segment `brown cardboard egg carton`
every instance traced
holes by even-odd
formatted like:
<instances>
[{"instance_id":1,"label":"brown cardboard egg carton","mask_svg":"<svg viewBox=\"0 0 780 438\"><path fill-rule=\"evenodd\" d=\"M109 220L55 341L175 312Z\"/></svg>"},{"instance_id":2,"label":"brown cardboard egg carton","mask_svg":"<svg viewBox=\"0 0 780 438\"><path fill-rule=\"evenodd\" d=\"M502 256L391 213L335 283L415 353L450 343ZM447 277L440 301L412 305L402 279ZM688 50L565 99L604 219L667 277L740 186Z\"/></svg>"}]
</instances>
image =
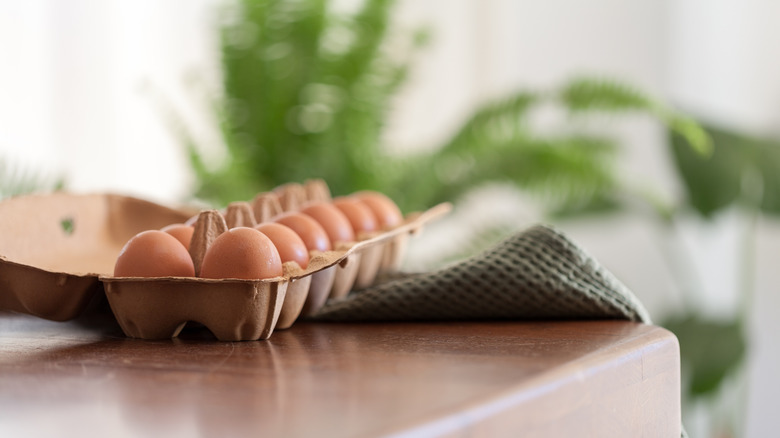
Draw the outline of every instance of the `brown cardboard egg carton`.
<instances>
[{"instance_id":1,"label":"brown cardboard egg carton","mask_svg":"<svg viewBox=\"0 0 780 438\"><path fill-rule=\"evenodd\" d=\"M409 236L429 221L449 211L449 204L442 204L427 211L408 215L401 224L392 229L359 236L356 242L340 242L332 251L311 253L308 268L302 269L293 262L285 263L283 277L261 280L211 279L187 277L139 278L112 277L115 261L124 244L138 232L195 220L196 233L189 250L197 267L209 245L227 227L255 225L285 211L296 210L307 201L331 199L327 187L319 180L302 184L287 184L270 193L259 194L252 202L235 202L222 212L208 211L193 216L194 210L176 210L132 197L109 194L80 195L60 193L12 198L0 202L0 311L14 311L60 321L72 319L81 314L91 299L105 290L112 312L127 336L156 340L176 336L188 321L205 325L219 340L246 340L267 339L275 329L289 328L298 318L316 313L328 299L339 299L354 289L369 286L380 274L398 269Z\"/></svg>"},{"instance_id":2,"label":"brown cardboard egg carton","mask_svg":"<svg viewBox=\"0 0 780 438\"><path fill-rule=\"evenodd\" d=\"M190 210L176 210L136 198L112 194L98 194L80 195L64 193L54 193L16 197L0 201L0 310L24 313L55 321L71 320L82 313L91 299L103 291L98 275L111 273L117 256L127 240L140 231L160 228L170 223L183 222L194 213Z\"/></svg>"},{"instance_id":3,"label":"brown cardboard egg carton","mask_svg":"<svg viewBox=\"0 0 780 438\"><path fill-rule=\"evenodd\" d=\"M333 250L324 252L311 251L309 264L305 270L293 262L285 263L283 277L257 280L223 279L219 280L191 277L142 278L101 276L109 303L116 318L126 335L137 338L156 339L175 337L189 321L205 325L219 340L228 341L268 339L275 329L288 329L298 318L313 315L330 299L338 299L357 289L371 285L379 275L398 270L409 235L415 233L427 222L448 212L450 204L441 204L424 212L407 215L401 224L391 229L359 236L356 242L338 242ZM288 184L268 193L259 194L252 202L234 202L223 211L204 211L190 221L195 227L190 250L197 274L202 259L211 242L221 233L236 226L253 226L286 211L297 211L305 202L330 200L329 190L321 180L298 184Z\"/></svg>"}]
</instances>

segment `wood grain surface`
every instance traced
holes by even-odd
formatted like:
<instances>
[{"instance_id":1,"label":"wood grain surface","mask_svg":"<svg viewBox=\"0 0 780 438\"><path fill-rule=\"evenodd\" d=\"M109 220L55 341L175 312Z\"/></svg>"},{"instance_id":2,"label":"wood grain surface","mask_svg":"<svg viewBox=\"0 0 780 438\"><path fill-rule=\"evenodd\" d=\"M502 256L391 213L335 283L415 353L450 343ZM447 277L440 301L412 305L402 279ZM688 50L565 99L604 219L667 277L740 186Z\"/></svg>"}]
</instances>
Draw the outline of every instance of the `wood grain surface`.
<instances>
[{"instance_id":1,"label":"wood grain surface","mask_svg":"<svg viewBox=\"0 0 780 438\"><path fill-rule=\"evenodd\" d=\"M585 437L680 437L679 349L675 336L659 327L616 321L338 324L297 323L289 330L275 332L268 341L218 342L205 330L187 329L178 339L162 341L128 340L111 320L56 323L16 314L0 313L0 436L203 437L261 436L266 437L478 436Z\"/></svg>"}]
</instances>

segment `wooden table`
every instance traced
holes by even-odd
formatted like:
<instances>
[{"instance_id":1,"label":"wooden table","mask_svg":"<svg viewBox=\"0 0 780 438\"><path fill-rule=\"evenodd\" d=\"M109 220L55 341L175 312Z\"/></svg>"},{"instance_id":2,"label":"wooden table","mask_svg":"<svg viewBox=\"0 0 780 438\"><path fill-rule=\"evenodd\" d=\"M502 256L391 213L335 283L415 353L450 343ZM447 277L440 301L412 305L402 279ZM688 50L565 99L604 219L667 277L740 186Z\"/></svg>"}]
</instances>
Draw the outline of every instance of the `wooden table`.
<instances>
[{"instance_id":1,"label":"wooden table","mask_svg":"<svg viewBox=\"0 0 780 438\"><path fill-rule=\"evenodd\" d=\"M678 343L672 334L658 327L618 321L564 322L496 322L355 324L299 323L286 331L276 331L269 341L219 343L201 330L186 331L179 339L160 341L126 339L112 320L56 323L21 315L0 313L0 436L98 436L102 437L165 436L361 437L390 436L680 437L680 384Z\"/></svg>"}]
</instances>

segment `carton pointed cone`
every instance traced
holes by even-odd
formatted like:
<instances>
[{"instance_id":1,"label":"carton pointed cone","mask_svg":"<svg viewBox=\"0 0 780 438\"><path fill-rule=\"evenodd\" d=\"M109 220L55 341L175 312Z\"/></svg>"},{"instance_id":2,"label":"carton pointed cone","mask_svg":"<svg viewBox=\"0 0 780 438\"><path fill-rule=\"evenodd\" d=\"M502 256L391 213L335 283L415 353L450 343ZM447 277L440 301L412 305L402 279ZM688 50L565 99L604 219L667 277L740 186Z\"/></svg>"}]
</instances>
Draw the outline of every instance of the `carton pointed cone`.
<instances>
[{"instance_id":1,"label":"carton pointed cone","mask_svg":"<svg viewBox=\"0 0 780 438\"><path fill-rule=\"evenodd\" d=\"M289 183L280 186L274 189L274 192L278 195L283 211L298 211L307 201L307 196L306 191L302 185L297 183Z\"/></svg>"},{"instance_id":2,"label":"carton pointed cone","mask_svg":"<svg viewBox=\"0 0 780 438\"><path fill-rule=\"evenodd\" d=\"M194 230L189 252L194 264L196 276L199 276L203 258L208 248L218 236L228 230L226 222L222 215L217 210L208 210L200 213L194 226Z\"/></svg>"},{"instance_id":3,"label":"carton pointed cone","mask_svg":"<svg viewBox=\"0 0 780 438\"><path fill-rule=\"evenodd\" d=\"M252 206L246 202L233 202L228 205L225 216L226 223L228 228L245 227L253 227L257 224Z\"/></svg>"},{"instance_id":4,"label":"carton pointed cone","mask_svg":"<svg viewBox=\"0 0 780 438\"><path fill-rule=\"evenodd\" d=\"M328 185L323 179L311 179L306 181L305 181L303 185L307 201L312 202L330 202L332 199Z\"/></svg>"},{"instance_id":5,"label":"carton pointed cone","mask_svg":"<svg viewBox=\"0 0 780 438\"><path fill-rule=\"evenodd\" d=\"M258 223L269 221L273 217L282 213L283 211L278 194L271 192L259 193L252 202L252 206L255 218Z\"/></svg>"}]
</instances>

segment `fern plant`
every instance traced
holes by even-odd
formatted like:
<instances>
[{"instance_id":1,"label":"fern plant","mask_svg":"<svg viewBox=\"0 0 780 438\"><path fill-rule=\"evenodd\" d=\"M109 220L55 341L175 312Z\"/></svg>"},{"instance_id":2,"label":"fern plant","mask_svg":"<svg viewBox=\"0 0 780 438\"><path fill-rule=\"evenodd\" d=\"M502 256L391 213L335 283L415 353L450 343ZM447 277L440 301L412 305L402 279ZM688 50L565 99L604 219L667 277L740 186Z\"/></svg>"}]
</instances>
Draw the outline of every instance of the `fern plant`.
<instances>
[{"instance_id":1,"label":"fern plant","mask_svg":"<svg viewBox=\"0 0 780 438\"><path fill-rule=\"evenodd\" d=\"M550 92L522 92L479 108L451 139L430 155L410 158L422 169L401 176L399 184L407 184L400 193L420 197L413 203L420 204L456 199L464 192L479 184L494 181L513 183L523 189L539 194L551 214L560 214L599 208L615 207L626 186L618 178L615 166L620 149L612 138L584 131L578 132L570 125L563 134L553 135L534 132L529 119L535 109L555 105L573 115L598 112L641 113L654 117L686 140L696 153L706 155L712 150L709 137L698 124L627 85L614 81L592 78L577 78ZM423 168L441 169L439 173L421 172Z\"/></svg>"},{"instance_id":2,"label":"fern plant","mask_svg":"<svg viewBox=\"0 0 780 438\"><path fill-rule=\"evenodd\" d=\"M356 188L382 186L387 175L380 164L383 159L377 146L389 108L388 104L406 75L409 61L392 57L384 46L388 33L391 0L367 0L356 13L340 13L332 10L326 0L312 0L295 2L238 0L232 15L236 17L221 29L222 68L224 80L223 99L215 105L229 159L221 168L210 170L194 145L190 147L192 163L200 182L197 196L220 203L246 198L283 182L299 181L312 176L324 177L336 193ZM421 32L401 42L417 47L424 39Z\"/></svg>"},{"instance_id":3,"label":"fern plant","mask_svg":"<svg viewBox=\"0 0 780 438\"><path fill-rule=\"evenodd\" d=\"M390 33L392 0L365 0L355 13L335 12L327 0L309 0L296 2L237 0L230 20L221 30L222 67L224 80L223 98L215 105L228 158L220 168L211 169L191 141L189 151L199 185L195 195L219 205L245 198L283 183L317 177L326 179L336 195L363 189L385 190L406 211L424 208L441 201L452 201L478 184L497 181L509 182L539 195L552 213L614 206L620 186L613 163L620 149L611 138L578 131L555 136L534 133L528 117L538 107L554 104L572 113L641 111L655 117L688 140L700 153L708 149L707 137L696 124L627 86L609 81L581 78L550 92L522 92L479 107L450 140L431 153L402 157L388 156L381 146L382 131L392 98L408 73L411 58L426 40L425 32ZM408 48L401 57L388 51L388 42Z\"/></svg>"}]
</instances>

